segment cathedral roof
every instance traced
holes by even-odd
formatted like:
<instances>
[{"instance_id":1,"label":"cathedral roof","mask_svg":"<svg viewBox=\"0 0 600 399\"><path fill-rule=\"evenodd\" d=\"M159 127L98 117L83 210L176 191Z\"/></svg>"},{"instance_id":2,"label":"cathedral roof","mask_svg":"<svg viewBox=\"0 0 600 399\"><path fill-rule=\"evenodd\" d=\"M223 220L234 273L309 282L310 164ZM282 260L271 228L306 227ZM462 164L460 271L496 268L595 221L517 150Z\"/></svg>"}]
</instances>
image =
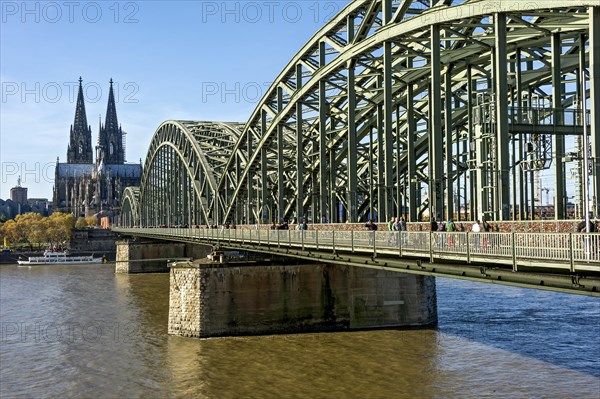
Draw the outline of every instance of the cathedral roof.
<instances>
[{"instance_id":1,"label":"cathedral roof","mask_svg":"<svg viewBox=\"0 0 600 399\"><path fill-rule=\"evenodd\" d=\"M141 178L142 168L140 164L106 164L102 163L98 169L99 174L107 173L106 171L110 170L110 175L115 176L131 178Z\"/></svg>"},{"instance_id":2,"label":"cathedral roof","mask_svg":"<svg viewBox=\"0 0 600 399\"><path fill-rule=\"evenodd\" d=\"M57 163L57 177L62 178L70 178L77 177L75 178L87 177L91 177L95 166L94 164L77 164L61 163Z\"/></svg>"},{"instance_id":3,"label":"cathedral roof","mask_svg":"<svg viewBox=\"0 0 600 399\"><path fill-rule=\"evenodd\" d=\"M97 170L98 174L110 173L110 176L126 178L141 178L142 170L142 166L139 164L106 164L102 163ZM80 164L58 163L57 166L57 174L58 178L71 178L92 177L94 170L95 172L96 164Z\"/></svg>"}]
</instances>

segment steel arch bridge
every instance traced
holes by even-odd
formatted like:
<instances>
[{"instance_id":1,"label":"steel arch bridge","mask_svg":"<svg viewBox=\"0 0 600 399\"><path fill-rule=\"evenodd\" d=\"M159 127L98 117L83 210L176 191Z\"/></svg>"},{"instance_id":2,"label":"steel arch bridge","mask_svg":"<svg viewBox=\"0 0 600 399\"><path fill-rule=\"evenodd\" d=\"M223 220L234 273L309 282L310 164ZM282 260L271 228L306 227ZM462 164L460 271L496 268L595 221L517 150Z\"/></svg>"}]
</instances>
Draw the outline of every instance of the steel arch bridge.
<instances>
[{"instance_id":1,"label":"steel arch bridge","mask_svg":"<svg viewBox=\"0 0 600 399\"><path fill-rule=\"evenodd\" d=\"M382 221L403 213L412 222L423 217L508 220L533 218L541 188L535 178L541 169L553 175L555 219L566 218L567 198L571 197L581 210L588 196L597 215L600 194L600 1L596 0L358 0L352 2L315 34L287 64L245 123L166 121L158 128L151 141L139 190L131 189L123 200L122 224L149 226L181 224L199 225L227 223L248 224L306 218L313 222L355 222L367 219ZM592 162L583 164L585 147Z\"/></svg>"}]
</instances>

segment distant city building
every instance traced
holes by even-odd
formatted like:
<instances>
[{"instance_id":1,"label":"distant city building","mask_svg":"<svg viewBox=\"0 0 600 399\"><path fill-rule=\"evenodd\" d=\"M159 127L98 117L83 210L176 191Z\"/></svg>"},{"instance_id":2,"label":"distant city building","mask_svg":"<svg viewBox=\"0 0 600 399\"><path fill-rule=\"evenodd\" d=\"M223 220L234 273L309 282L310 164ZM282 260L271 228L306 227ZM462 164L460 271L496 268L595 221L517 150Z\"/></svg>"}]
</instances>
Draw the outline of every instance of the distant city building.
<instances>
[{"instance_id":1,"label":"distant city building","mask_svg":"<svg viewBox=\"0 0 600 399\"><path fill-rule=\"evenodd\" d=\"M0 199L0 220L8 220L14 218L18 212L19 204L17 204L13 201L9 199L5 201L5 200Z\"/></svg>"},{"instance_id":2,"label":"distant city building","mask_svg":"<svg viewBox=\"0 0 600 399\"><path fill-rule=\"evenodd\" d=\"M104 126L100 121L97 144L95 148L96 160L93 162L93 152L91 137L91 126L88 126L82 87L82 79L80 78L74 123L70 129L70 138L67 151L67 163L60 163L57 158L55 173L55 182L53 196L53 203L54 211L69 213L79 216L88 216L92 215L109 216L119 212L123 190L128 186L138 186L141 180L142 168L141 164L125 164L125 156L124 133L118 122L113 91L113 82L111 78L107 109Z\"/></svg>"},{"instance_id":3,"label":"distant city building","mask_svg":"<svg viewBox=\"0 0 600 399\"><path fill-rule=\"evenodd\" d=\"M19 176L17 183L17 186L10 189L10 199L14 202L18 204L23 205L27 204L27 188L21 186L21 180Z\"/></svg>"},{"instance_id":4,"label":"distant city building","mask_svg":"<svg viewBox=\"0 0 600 399\"><path fill-rule=\"evenodd\" d=\"M26 201L30 209L30 212L40 213L42 216L49 216L52 212L52 203L46 198L30 198Z\"/></svg>"},{"instance_id":5,"label":"distant city building","mask_svg":"<svg viewBox=\"0 0 600 399\"><path fill-rule=\"evenodd\" d=\"M38 213L44 216L49 216L52 212L52 203L45 198L28 198L25 204L17 202L12 199L4 200L0 199L0 220L5 220L14 219L17 215L32 212Z\"/></svg>"}]
</instances>

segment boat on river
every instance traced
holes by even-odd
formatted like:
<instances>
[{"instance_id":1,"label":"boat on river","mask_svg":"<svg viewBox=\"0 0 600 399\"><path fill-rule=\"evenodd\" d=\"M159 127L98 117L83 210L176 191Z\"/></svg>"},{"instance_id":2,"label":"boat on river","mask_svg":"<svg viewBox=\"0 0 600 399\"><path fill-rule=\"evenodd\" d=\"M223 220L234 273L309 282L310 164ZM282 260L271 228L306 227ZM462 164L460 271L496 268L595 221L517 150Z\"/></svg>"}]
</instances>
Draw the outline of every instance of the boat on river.
<instances>
[{"instance_id":1,"label":"boat on river","mask_svg":"<svg viewBox=\"0 0 600 399\"><path fill-rule=\"evenodd\" d=\"M104 259L103 257L96 258L92 256L71 256L66 252L61 252L45 251L42 256L32 256L25 260L20 259L17 261L19 265L29 266L38 265L52 265L81 264L95 264L102 263Z\"/></svg>"}]
</instances>

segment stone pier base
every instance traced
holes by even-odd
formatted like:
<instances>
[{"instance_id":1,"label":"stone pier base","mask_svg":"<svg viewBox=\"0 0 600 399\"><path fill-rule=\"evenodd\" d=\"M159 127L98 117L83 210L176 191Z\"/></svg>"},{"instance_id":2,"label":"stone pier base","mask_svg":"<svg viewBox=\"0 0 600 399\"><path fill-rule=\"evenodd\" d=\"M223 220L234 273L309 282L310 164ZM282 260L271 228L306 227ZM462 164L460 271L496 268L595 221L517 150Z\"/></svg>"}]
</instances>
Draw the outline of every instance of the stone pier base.
<instances>
[{"instance_id":1,"label":"stone pier base","mask_svg":"<svg viewBox=\"0 0 600 399\"><path fill-rule=\"evenodd\" d=\"M170 266L170 301L168 330L170 334L191 337L206 337L308 332L380 328L421 327L437 324L435 277L414 275L348 266L319 264L303 265L234 266L225 264L205 264L182 262Z\"/></svg>"},{"instance_id":2,"label":"stone pier base","mask_svg":"<svg viewBox=\"0 0 600 399\"><path fill-rule=\"evenodd\" d=\"M168 272L169 270L167 263L169 259L194 258L205 258L212 250L211 246L148 240L124 240L116 243L116 258L115 273L145 273Z\"/></svg>"}]
</instances>

